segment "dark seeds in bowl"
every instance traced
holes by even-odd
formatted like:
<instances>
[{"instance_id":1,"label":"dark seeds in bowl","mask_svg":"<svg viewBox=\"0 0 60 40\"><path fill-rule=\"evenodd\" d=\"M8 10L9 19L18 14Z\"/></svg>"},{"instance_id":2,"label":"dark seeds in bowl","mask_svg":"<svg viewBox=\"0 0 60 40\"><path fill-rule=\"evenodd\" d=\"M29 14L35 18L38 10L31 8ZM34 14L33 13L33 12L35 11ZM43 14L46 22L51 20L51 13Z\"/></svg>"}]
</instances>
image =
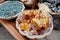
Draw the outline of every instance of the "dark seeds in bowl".
<instances>
[{"instance_id":1,"label":"dark seeds in bowl","mask_svg":"<svg viewBox=\"0 0 60 40\"><path fill-rule=\"evenodd\" d=\"M48 5L53 12L58 13L60 12L60 0L40 0L40 2L45 4ZM59 5L59 9L58 7Z\"/></svg>"},{"instance_id":2,"label":"dark seeds in bowl","mask_svg":"<svg viewBox=\"0 0 60 40\"><path fill-rule=\"evenodd\" d=\"M60 3L57 3L56 6L58 8L58 12L60 12Z\"/></svg>"}]
</instances>

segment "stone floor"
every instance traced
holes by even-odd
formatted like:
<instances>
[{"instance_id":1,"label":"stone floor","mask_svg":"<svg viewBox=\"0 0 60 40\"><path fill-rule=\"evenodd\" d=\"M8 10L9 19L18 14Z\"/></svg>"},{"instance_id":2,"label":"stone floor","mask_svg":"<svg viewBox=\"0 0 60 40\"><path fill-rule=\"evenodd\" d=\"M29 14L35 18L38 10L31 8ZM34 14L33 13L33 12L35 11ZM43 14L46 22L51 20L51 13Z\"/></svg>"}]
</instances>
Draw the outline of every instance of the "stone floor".
<instances>
[{"instance_id":1,"label":"stone floor","mask_svg":"<svg viewBox=\"0 0 60 40\"><path fill-rule=\"evenodd\" d=\"M0 40L15 40L15 38L2 26L0 26Z\"/></svg>"},{"instance_id":2,"label":"stone floor","mask_svg":"<svg viewBox=\"0 0 60 40\"><path fill-rule=\"evenodd\" d=\"M0 40L16 40L6 29L2 26L0 28ZM53 30L53 32L46 38L48 39L41 39L42 40L60 40L60 29L59 31ZM39 40L40 40L40 39L39 39Z\"/></svg>"}]
</instances>

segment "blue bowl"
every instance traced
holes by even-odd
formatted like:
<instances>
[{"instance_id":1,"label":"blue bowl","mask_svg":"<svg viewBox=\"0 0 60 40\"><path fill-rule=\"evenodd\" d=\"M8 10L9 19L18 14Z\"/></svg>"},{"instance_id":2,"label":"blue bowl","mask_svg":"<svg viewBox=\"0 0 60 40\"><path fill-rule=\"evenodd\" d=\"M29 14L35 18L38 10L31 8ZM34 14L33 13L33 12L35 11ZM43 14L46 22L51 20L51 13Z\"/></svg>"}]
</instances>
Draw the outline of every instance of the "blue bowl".
<instances>
[{"instance_id":1,"label":"blue bowl","mask_svg":"<svg viewBox=\"0 0 60 40\"><path fill-rule=\"evenodd\" d=\"M1 4L0 5L0 18L5 19L12 19L16 17L23 12L25 8L23 3L22 3L18 1L7 1Z\"/></svg>"}]
</instances>

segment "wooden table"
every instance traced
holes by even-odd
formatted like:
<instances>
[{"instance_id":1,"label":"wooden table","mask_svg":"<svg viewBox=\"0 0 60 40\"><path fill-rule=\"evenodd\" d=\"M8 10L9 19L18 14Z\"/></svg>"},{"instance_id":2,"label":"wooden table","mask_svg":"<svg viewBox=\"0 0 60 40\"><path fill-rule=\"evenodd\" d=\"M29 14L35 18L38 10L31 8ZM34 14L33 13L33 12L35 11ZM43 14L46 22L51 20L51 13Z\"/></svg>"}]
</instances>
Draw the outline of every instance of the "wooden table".
<instances>
[{"instance_id":1,"label":"wooden table","mask_svg":"<svg viewBox=\"0 0 60 40\"><path fill-rule=\"evenodd\" d=\"M12 34L17 40L25 40L18 32L15 27L15 22L5 21L7 20L0 19L0 23Z\"/></svg>"}]
</instances>

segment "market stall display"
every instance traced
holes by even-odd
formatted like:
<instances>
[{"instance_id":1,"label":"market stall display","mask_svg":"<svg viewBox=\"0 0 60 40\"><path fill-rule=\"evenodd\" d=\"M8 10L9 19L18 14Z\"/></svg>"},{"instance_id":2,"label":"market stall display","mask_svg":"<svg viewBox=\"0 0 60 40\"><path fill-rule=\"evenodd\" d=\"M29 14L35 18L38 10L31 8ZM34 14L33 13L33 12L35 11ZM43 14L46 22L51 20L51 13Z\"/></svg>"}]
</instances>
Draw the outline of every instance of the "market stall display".
<instances>
[{"instance_id":1,"label":"market stall display","mask_svg":"<svg viewBox=\"0 0 60 40\"><path fill-rule=\"evenodd\" d=\"M17 40L25 40L26 39L26 37L28 38L31 39L31 40L34 39L34 40L37 40L35 38L44 38L45 36L49 35L52 31L53 30L53 19L52 16L49 14L52 13L51 10L48 8L48 6L45 5L45 4L42 5L40 3L39 8L37 9L36 10L33 7L36 7L34 5L36 4L36 1L33 0L29 0L27 1L27 0L19 0L19 1L6 1L6 2L4 2L4 3L0 4L0 13L1 15L0 16L0 22ZM31 5L32 7L31 10L24 9L26 8L26 5L29 6ZM17 17L17 19L14 20L10 20L13 19ZM6 19L9 19L9 20L6 20ZM26 37L23 37L23 36L26 36ZM42 7L44 5L44 7ZM44 8L46 6L46 8ZM8 26L10 26L8 27ZM32 4L32 5L31 5ZM38 5L38 4L37 4ZM29 8L28 8L29 9ZM18 16L18 17L17 17ZM16 22L15 22L16 21Z\"/></svg>"}]
</instances>

